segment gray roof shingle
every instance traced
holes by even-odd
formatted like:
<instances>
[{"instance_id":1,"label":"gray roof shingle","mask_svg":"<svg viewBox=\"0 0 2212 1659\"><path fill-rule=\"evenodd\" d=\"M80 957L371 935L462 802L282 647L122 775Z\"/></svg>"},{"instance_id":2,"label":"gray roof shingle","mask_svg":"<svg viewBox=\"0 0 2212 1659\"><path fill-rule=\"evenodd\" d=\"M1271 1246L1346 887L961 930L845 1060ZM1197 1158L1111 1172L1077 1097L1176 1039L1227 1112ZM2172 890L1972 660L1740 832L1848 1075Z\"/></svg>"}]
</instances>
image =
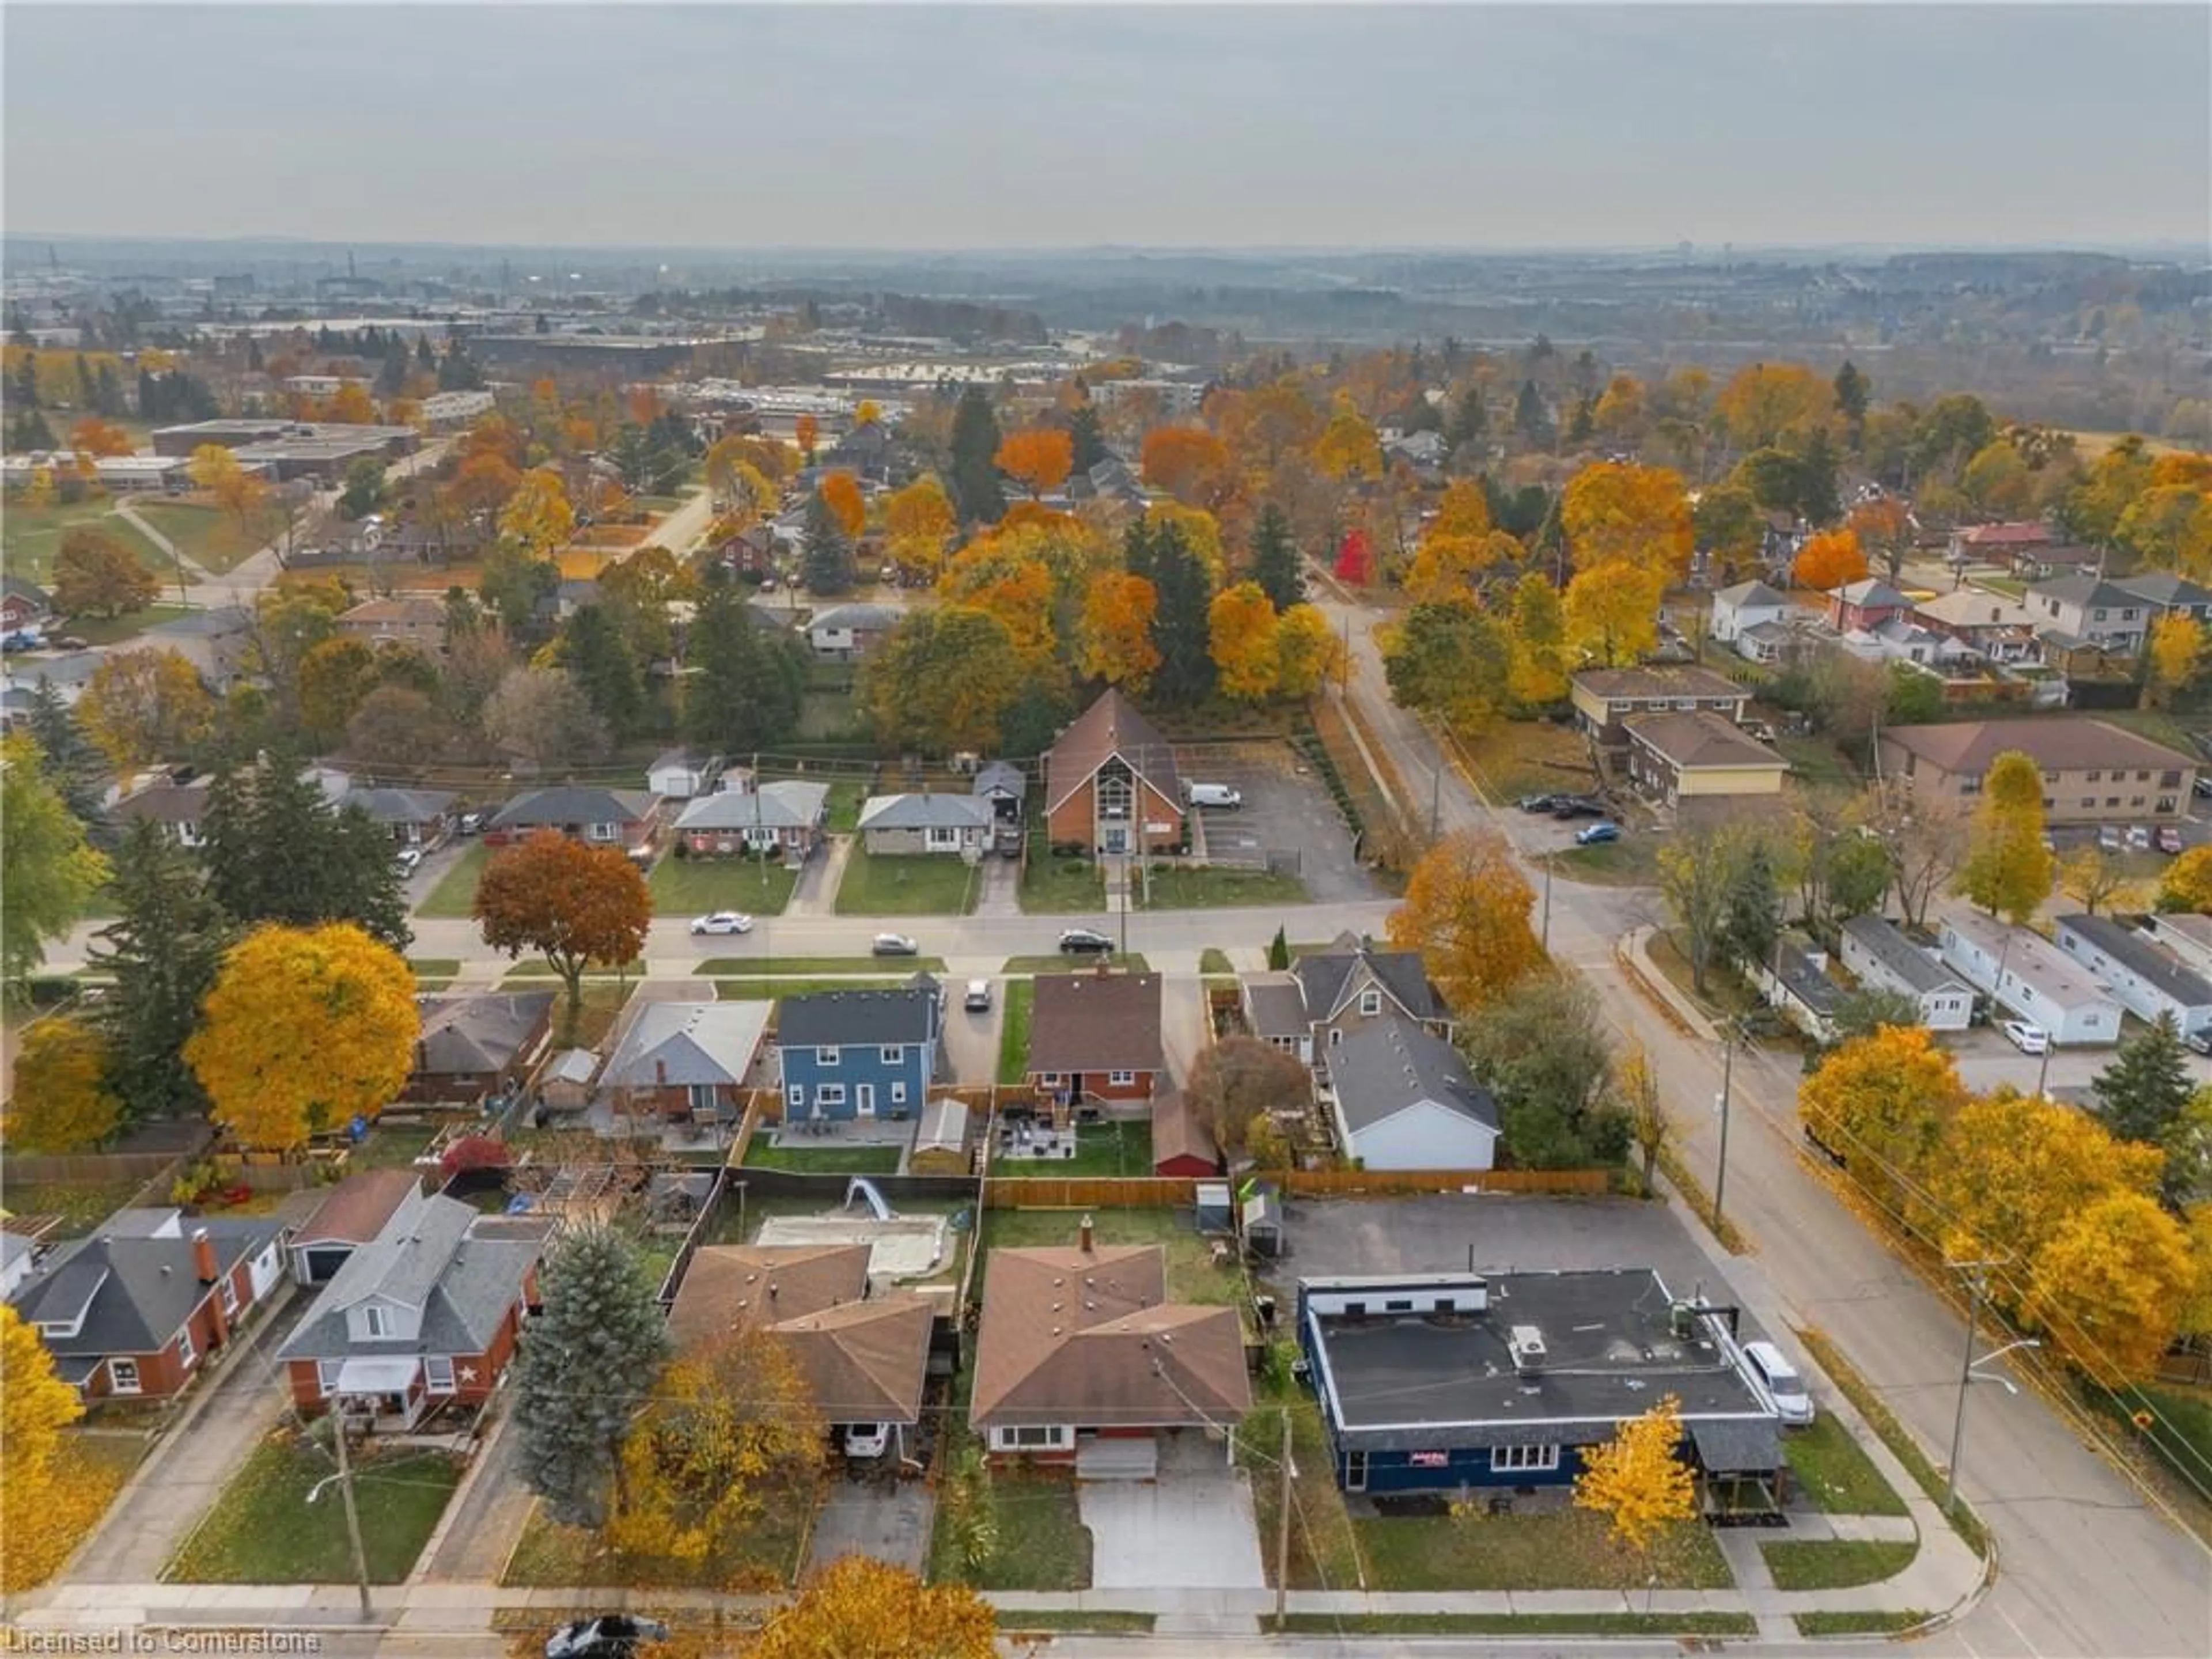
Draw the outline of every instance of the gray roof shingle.
<instances>
[{"instance_id":1,"label":"gray roof shingle","mask_svg":"<svg viewBox=\"0 0 2212 1659\"><path fill-rule=\"evenodd\" d=\"M20 1286L10 1299L25 1322L68 1321L82 1304L83 1322L76 1337L44 1336L45 1346L58 1357L153 1353L167 1345L209 1291L198 1279L191 1233L204 1229L215 1248L219 1271L227 1273L267 1247L283 1230L274 1218L179 1219L175 1237L149 1237L148 1224L94 1236L56 1249L45 1267ZM155 1212L166 1220L176 1212Z\"/></svg>"},{"instance_id":2,"label":"gray roof shingle","mask_svg":"<svg viewBox=\"0 0 2212 1659\"><path fill-rule=\"evenodd\" d=\"M1303 989L1309 1020L1324 1021L1339 1012L1347 999L1347 990L1364 967L1393 996L1409 1016L1419 1021L1445 1018L1448 1012L1425 972L1417 952L1382 950L1346 933L1334 942L1330 951L1303 957L1291 969Z\"/></svg>"},{"instance_id":3,"label":"gray roof shingle","mask_svg":"<svg viewBox=\"0 0 2212 1659\"><path fill-rule=\"evenodd\" d=\"M1370 1127L1425 1101L1433 1101L1494 1131L1501 1125L1496 1099L1476 1081L1453 1046L1416 1025L1394 1018L1365 1023L1351 1031L1329 1053L1329 1072L1340 1114L1347 1127L1355 1132Z\"/></svg>"},{"instance_id":4,"label":"gray roof shingle","mask_svg":"<svg viewBox=\"0 0 2212 1659\"><path fill-rule=\"evenodd\" d=\"M935 1035L936 995L925 988L905 988L895 990L841 990L820 992L788 998L779 1006L778 1039L783 1048L839 1047L849 1044L922 1043Z\"/></svg>"}]
</instances>

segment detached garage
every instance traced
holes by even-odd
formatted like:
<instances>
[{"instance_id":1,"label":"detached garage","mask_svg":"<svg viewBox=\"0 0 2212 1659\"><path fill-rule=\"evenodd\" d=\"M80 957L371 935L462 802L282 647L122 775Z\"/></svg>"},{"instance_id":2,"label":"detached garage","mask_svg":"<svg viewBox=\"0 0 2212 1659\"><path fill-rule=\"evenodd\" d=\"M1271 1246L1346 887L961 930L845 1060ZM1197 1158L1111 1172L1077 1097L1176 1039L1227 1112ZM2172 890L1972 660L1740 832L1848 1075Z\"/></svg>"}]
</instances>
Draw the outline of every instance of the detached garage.
<instances>
[{"instance_id":1,"label":"detached garage","mask_svg":"<svg viewBox=\"0 0 2212 1659\"><path fill-rule=\"evenodd\" d=\"M335 1185L287 1245L290 1274L298 1285L313 1287L328 1283L359 1247L375 1239L402 1203L421 1186L417 1175L410 1169L380 1169L351 1176Z\"/></svg>"},{"instance_id":2,"label":"detached garage","mask_svg":"<svg viewBox=\"0 0 2212 1659\"><path fill-rule=\"evenodd\" d=\"M1500 1121L1497 1102L1475 1081L1453 1045L1411 1022L1386 1018L1357 1026L1330 1053L1330 1074L1334 1093L1334 1109L1345 1155L1370 1170L1489 1170L1494 1167Z\"/></svg>"}]
</instances>

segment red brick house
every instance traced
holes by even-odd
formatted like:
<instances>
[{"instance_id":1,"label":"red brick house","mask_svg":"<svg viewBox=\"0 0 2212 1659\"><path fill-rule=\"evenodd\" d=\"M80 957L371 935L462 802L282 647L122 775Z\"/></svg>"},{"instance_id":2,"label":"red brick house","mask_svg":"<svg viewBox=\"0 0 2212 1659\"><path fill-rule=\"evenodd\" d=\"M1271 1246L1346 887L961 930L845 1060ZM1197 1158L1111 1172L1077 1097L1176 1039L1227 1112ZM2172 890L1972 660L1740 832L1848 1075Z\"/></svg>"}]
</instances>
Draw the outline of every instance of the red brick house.
<instances>
[{"instance_id":1,"label":"red brick house","mask_svg":"<svg viewBox=\"0 0 2212 1659\"><path fill-rule=\"evenodd\" d=\"M1073 844L1109 856L1175 847L1184 836L1181 782L1170 743L1118 690L1109 689L1064 732L1043 757L1047 831L1054 844Z\"/></svg>"},{"instance_id":2,"label":"red brick house","mask_svg":"<svg viewBox=\"0 0 2212 1659\"><path fill-rule=\"evenodd\" d=\"M342 1397L350 1415L379 1428L404 1430L441 1405L477 1405L489 1396L515 1352L523 1314L538 1300L538 1266L550 1228L543 1219L486 1216L452 1198L417 1192L393 1212L374 1239L356 1249L319 1294L276 1357L284 1366L295 1407L304 1415L319 1415Z\"/></svg>"},{"instance_id":3,"label":"red brick house","mask_svg":"<svg viewBox=\"0 0 2212 1659\"><path fill-rule=\"evenodd\" d=\"M662 820L662 802L650 793L594 786L563 785L526 792L511 800L491 818L483 835L487 845L502 846L541 830L549 830L597 846L615 846L636 855L651 851Z\"/></svg>"},{"instance_id":4,"label":"red brick house","mask_svg":"<svg viewBox=\"0 0 2212 1659\"><path fill-rule=\"evenodd\" d=\"M9 1298L23 1321L33 1327L54 1359L58 1374L88 1401L113 1397L169 1398L182 1391L209 1358L227 1346L251 1312L283 1277L283 1225L271 1218L188 1220L174 1209L126 1209L115 1213L94 1237L58 1248Z\"/></svg>"},{"instance_id":5,"label":"red brick house","mask_svg":"<svg viewBox=\"0 0 2212 1659\"><path fill-rule=\"evenodd\" d=\"M1161 981L1156 974L1114 974L1103 967L1091 973L1042 974L1036 976L1027 1073L1028 1081L1044 1094L1079 1104L1085 1101L1150 1101L1163 1074Z\"/></svg>"},{"instance_id":6,"label":"red brick house","mask_svg":"<svg viewBox=\"0 0 2212 1659\"><path fill-rule=\"evenodd\" d=\"M599 1080L618 1116L677 1122L735 1124L743 1116L746 1079L760 1054L773 1005L764 1000L728 1002L655 1002L638 1007Z\"/></svg>"},{"instance_id":7,"label":"red brick house","mask_svg":"<svg viewBox=\"0 0 2212 1659\"><path fill-rule=\"evenodd\" d=\"M1829 622L1838 632L1870 631L1895 618L1912 619L1913 603L1910 597L1880 579L1869 578L1838 587L1830 597Z\"/></svg>"},{"instance_id":8,"label":"red brick house","mask_svg":"<svg viewBox=\"0 0 2212 1659\"><path fill-rule=\"evenodd\" d=\"M492 1094L505 1094L526 1076L549 1041L556 994L547 991L418 996L421 1024L410 1075L400 1097L410 1102L475 1106Z\"/></svg>"}]
</instances>

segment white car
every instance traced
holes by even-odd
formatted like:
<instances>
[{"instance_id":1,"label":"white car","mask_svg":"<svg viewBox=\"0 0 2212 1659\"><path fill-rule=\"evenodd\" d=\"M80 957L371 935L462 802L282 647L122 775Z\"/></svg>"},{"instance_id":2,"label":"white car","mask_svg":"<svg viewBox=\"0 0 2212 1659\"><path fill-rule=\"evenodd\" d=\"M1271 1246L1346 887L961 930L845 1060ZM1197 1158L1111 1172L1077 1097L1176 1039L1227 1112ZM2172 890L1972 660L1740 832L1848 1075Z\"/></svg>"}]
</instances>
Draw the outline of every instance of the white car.
<instances>
[{"instance_id":1,"label":"white car","mask_svg":"<svg viewBox=\"0 0 2212 1659\"><path fill-rule=\"evenodd\" d=\"M422 862L424 855L421 848L410 847L402 849L396 854L396 863L401 877L411 876Z\"/></svg>"},{"instance_id":2,"label":"white car","mask_svg":"<svg viewBox=\"0 0 2212 1659\"><path fill-rule=\"evenodd\" d=\"M917 942L910 936L892 933L875 934L872 942L872 954L876 957L912 957L919 954Z\"/></svg>"},{"instance_id":3,"label":"white car","mask_svg":"<svg viewBox=\"0 0 2212 1659\"><path fill-rule=\"evenodd\" d=\"M721 911L695 919L689 926L691 935L741 935L750 933L753 927L753 919L747 915L732 911Z\"/></svg>"},{"instance_id":4,"label":"white car","mask_svg":"<svg viewBox=\"0 0 2212 1659\"><path fill-rule=\"evenodd\" d=\"M886 1423L850 1424L845 1427L843 1437L845 1455L849 1458L859 1460L881 1457L888 1449L890 1425Z\"/></svg>"},{"instance_id":5,"label":"white car","mask_svg":"<svg viewBox=\"0 0 2212 1659\"><path fill-rule=\"evenodd\" d=\"M2041 1028L2031 1023L2017 1020L2008 1020L2002 1023L2000 1029L2003 1035L2025 1054L2041 1055L2046 1052L2050 1045L2049 1034Z\"/></svg>"},{"instance_id":6,"label":"white car","mask_svg":"<svg viewBox=\"0 0 2212 1659\"><path fill-rule=\"evenodd\" d=\"M987 979L973 979L966 982L963 1009L969 1012L988 1012L992 1006L992 983Z\"/></svg>"},{"instance_id":7,"label":"white car","mask_svg":"<svg viewBox=\"0 0 2212 1659\"><path fill-rule=\"evenodd\" d=\"M1801 1376L1773 1343L1757 1340L1744 1345L1743 1352L1750 1370L1773 1402L1778 1417L1785 1425L1807 1426L1814 1422L1816 1411Z\"/></svg>"}]
</instances>

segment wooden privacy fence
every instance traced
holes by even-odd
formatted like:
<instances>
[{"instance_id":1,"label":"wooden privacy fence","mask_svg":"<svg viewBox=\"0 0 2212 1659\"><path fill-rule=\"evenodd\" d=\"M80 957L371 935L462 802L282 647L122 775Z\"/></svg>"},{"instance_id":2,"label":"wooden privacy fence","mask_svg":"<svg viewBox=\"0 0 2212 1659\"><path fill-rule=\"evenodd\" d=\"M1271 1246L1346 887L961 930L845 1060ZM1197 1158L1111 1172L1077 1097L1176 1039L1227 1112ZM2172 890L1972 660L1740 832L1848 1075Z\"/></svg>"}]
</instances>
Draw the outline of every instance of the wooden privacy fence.
<instances>
[{"instance_id":1,"label":"wooden privacy fence","mask_svg":"<svg viewBox=\"0 0 2212 1659\"><path fill-rule=\"evenodd\" d=\"M125 1181L146 1182L185 1164L192 1154L161 1152L10 1155L6 1159L6 1173L10 1184L99 1185Z\"/></svg>"},{"instance_id":2,"label":"wooden privacy fence","mask_svg":"<svg viewBox=\"0 0 2212 1659\"><path fill-rule=\"evenodd\" d=\"M1029 1177L988 1180L984 1186L985 1207L1018 1209L1168 1207L1195 1204L1195 1180L1186 1177Z\"/></svg>"},{"instance_id":3,"label":"wooden privacy fence","mask_svg":"<svg viewBox=\"0 0 2212 1659\"><path fill-rule=\"evenodd\" d=\"M1485 1193L1602 1195L1609 1190L1612 1175L1606 1170L1506 1170L1479 1171L1430 1170L1291 1170L1277 1177L1288 1193L1310 1196L1340 1194L1476 1192Z\"/></svg>"}]
</instances>

